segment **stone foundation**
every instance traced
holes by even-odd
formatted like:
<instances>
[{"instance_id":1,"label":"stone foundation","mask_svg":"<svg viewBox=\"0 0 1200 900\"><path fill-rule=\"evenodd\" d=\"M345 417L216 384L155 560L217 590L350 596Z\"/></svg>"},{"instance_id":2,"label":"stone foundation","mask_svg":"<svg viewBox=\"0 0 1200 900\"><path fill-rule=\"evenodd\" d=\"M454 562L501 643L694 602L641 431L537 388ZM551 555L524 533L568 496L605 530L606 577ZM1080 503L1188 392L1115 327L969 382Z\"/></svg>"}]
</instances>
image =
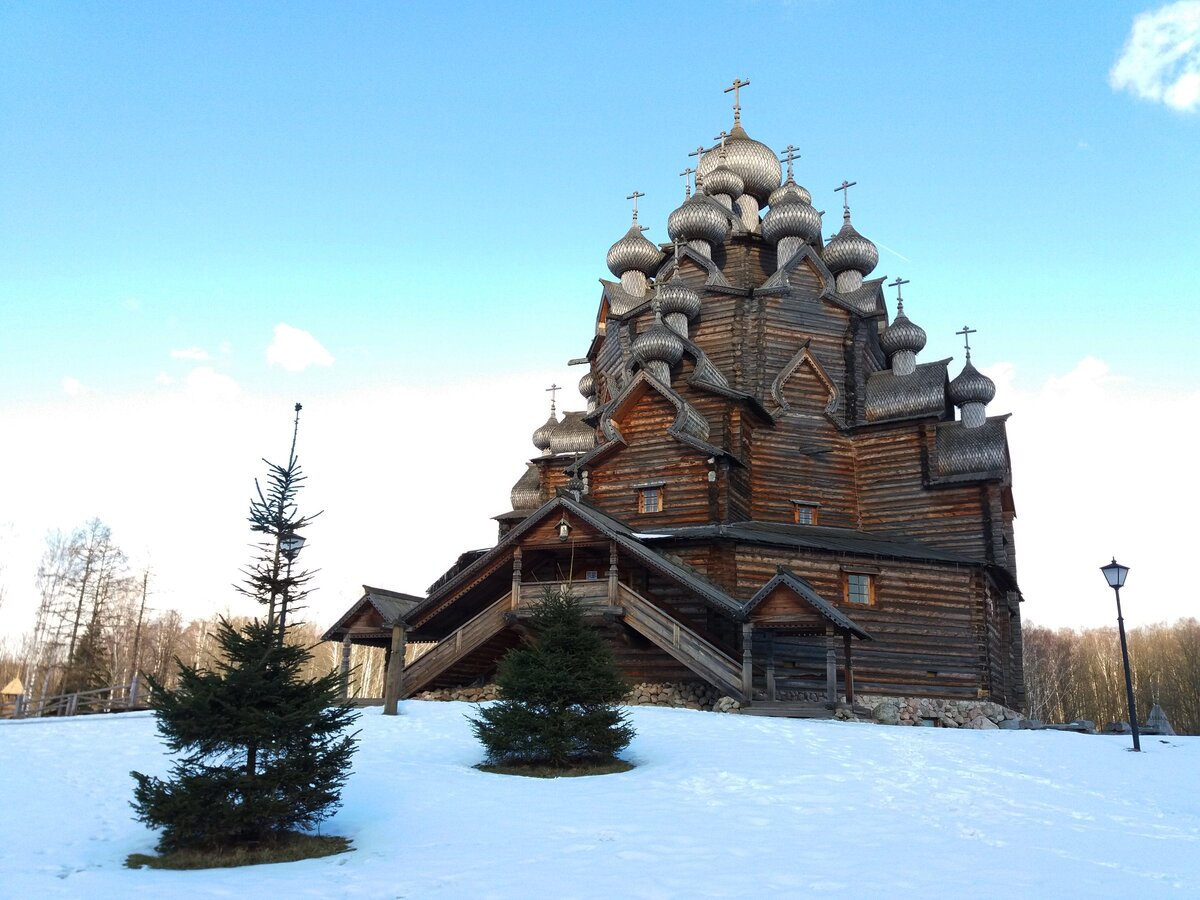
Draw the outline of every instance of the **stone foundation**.
<instances>
[{"instance_id":1,"label":"stone foundation","mask_svg":"<svg viewBox=\"0 0 1200 900\"><path fill-rule=\"evenodd\" d=\"M658 683L646 682L634 685L623 701L626 705L646 705L708 710L723 712L735 711L742 705L731 697L722 697L716 689L702 682L678 682ZM481 702L498 699L499 694L497 684L487 684L481 686L431 690L415 694L413 700Z\"/></svg>"},{"instance_id":2,"label":"stone foundation","mask_svg":"<svg viewBox=\"0 0 1200 900\"><path fill-rule=\"evenodd\" d=\"M899 725L920 725L942 727L979 729L983 730L1019 728L1024 715L998 704L980 700L955 700L928 698L902 698L864 695L856 698L856 704L871 709L874 721L882 724Z\"/></svg>"}]
</instances>

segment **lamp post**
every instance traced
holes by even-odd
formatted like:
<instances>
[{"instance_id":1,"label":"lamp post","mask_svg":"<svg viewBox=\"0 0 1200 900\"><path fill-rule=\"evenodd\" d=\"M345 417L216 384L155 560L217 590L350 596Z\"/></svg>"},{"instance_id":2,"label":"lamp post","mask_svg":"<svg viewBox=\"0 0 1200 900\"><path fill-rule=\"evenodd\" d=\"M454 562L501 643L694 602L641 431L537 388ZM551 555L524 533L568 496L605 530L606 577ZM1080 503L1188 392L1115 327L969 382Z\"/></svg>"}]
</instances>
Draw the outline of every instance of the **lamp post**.
<instances>
[{"instance_id":1,"label":"lamp post","mask_svg":"<svg viewBox=\"0 0 1200 900\"><path fill-rule=\"evenodd\" d=\"M1127 696L1127 700L1134 751L1140 753L1140 738L1127 646L1120 601L1120 589L1124 584L1129 568L1118 564L1114 557L1111 563L1101 568L1109 585L1115 592L1118 615L1118 622Z\"/></svg>"}]
</instances>

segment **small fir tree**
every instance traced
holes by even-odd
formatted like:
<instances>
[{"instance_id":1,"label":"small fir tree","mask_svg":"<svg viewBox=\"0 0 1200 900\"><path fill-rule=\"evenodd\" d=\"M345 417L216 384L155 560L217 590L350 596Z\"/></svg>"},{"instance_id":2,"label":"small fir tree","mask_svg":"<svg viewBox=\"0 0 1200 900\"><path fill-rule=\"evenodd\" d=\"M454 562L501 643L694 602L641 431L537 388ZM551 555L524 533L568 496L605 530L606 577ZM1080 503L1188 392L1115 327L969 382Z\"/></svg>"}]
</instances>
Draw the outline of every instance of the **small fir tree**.
<instances>
[{"instance_id":1,"label":"small fir tree","mask_svg":"<svg viewBox=\"0 0 1200 900\"><path fill-rule=\"evenodd\" d=\"M501 699L470 720L475 734L484 745L489 763L547 764L560 769L577 763L611 759L632 740L635 731L616 705L629 690L600 636L584 622L580 606L568 593L548 591L533 608L532 625L539 633L535 646L510 651L499 664L497 678Z\"/></svg>"},{"instance_id":2,"label":"small fir tree","mask_svg":"<svg viewBox=\"0 0 1200 900\"><path fill-rule=\"evenodd\" d=\"M260 545L260 556L248 570L245 590L269 609L266 620L254 620L239 629L222 619L216 632L221 660L212 672L179 663L179 685L169 692L151 677L152 703L163 740L177 757L166 781L133 771L136 784L133 805L139 820L160 830L159 851L196 850L210 852L274 843L311 828L336 810L355 747L354 736L344 733L355 717L352 709L340 702L341 680L335 673L309 680L302 675L310 650L285 641L288 626L283 621L288 605L302 598L308 574L291 575L292 554L280 552L284 539L312 519L298 516L295 499L302 475L295 459L295 431L288 466L270 466L271 486L265 494L260 488L251 506L251 527L274 538Z\"/></svg>"}]
</instances>

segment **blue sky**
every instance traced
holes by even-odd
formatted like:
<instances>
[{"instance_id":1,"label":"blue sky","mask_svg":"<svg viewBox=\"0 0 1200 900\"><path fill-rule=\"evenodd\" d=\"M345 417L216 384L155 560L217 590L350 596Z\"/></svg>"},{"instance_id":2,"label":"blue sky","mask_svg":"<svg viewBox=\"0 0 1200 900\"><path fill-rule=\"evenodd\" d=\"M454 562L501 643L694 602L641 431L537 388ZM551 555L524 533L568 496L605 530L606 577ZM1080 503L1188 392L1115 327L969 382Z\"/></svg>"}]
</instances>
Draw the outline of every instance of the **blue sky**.
<instances>
[{"instance_id":1,"label":"blue sky","mask_svg":"<svg viewBox=\"0 0 1200 900\"><path fill-rule=\"evenodd\" d=\"M546 383L589 344L607 247L628 227L630 190L644 191L640 220L663 242L666 215L681 201L687 153L731 124L729 81L744 77L743 120L750 135L775 147L800 146L795 175L836 223L841 179L858 181L850 196L856 227L881 245L880 274L908 277L906 311L931 334L924 359L961 355L957 329L977 327L975 362L1006 365L1010 398L1046 404L1084 359L1131 410L1162 398L1169 415L1194 400L1200 369L1191 348L1200 320L1192 269L1200 247L1200 120L1185 78L1198 67L1196 45L1163 76L1149 59L1130 77L1143 96L1109 82L1137 15L1161 9L1150 4L710 3L485 5L432 3L5 4L0 11L0 412L25 454L0 460L10 490L29 482L46 438L11 430L55 421L83 466L103 442L114 459L136 458L147 432L177 430L170 413L247 448L227 463L241 493L299 398L318 409L396 390L423 392L432 422L379 406L326 427L361 431L345 452L380 449L366 434L400 427L399 445L419 444L438 432L505 446L508 476L470 464L493 493L461 505L485 530L519 472ZM61 470L38 479L57 513L141 522L147 515L63 481ZM400 590L419 590L459 549L449 546L435 562L394 560L378 576ZM8 514L11 543L27 548L55 523L31 501ZM8 564L10 607L28 592L23 556ZM328 604L356 589L350 547ZM64 422L117 410L83 439ZM471 430L481 407L500 404L512 414ZM377 508L406 507L404 473ZM1174 4L1169 22L1190 22L1197 4ZM1038 484L1033 460L1018 460L1018 477ZM329 450L330 469L362 464ZM294 338L267 357L282 324ZM1045 435L1026 433L1031 457ZM1075 454L1095 454L1077 433ZM1178 86L1160 103L1164 77Z\"/></svg>"}]
</instances>

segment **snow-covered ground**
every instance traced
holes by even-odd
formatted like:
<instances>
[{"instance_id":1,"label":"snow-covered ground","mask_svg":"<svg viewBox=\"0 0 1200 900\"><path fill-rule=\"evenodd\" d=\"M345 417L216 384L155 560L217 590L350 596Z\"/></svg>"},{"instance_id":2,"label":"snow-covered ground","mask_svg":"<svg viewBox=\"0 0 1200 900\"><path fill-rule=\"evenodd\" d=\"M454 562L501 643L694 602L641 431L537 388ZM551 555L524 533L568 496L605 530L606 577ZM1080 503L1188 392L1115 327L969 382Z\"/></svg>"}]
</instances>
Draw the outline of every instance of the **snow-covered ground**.
<instances>
[{"instance_id":1,"label":"snow-covered ground","mask_svg":"<svg viewBox=\"0 0 1200 900\"><path fill-rule=\"evenodd\" d=\"M1046 732L944 730L760 718L660 708L632 708L637 737L624 755L638 766L627 774L543 781L486 774L471 768L482 757L464 717L468 704L408 701L394 719L370 708L361 716L361 745L341 810L323 829L353 839L355 852L325 859L239 869L177 872L123 869L126 854L152 851L155 835L131 819L129 769L162 774L168 766L149 714L0 723L0 896L7 898L241 897L646 898L739 897L1200 897L1200 738L1144 738L1142 755L1128 753L1129 739Z\"/></svg>"}]
</instances>

